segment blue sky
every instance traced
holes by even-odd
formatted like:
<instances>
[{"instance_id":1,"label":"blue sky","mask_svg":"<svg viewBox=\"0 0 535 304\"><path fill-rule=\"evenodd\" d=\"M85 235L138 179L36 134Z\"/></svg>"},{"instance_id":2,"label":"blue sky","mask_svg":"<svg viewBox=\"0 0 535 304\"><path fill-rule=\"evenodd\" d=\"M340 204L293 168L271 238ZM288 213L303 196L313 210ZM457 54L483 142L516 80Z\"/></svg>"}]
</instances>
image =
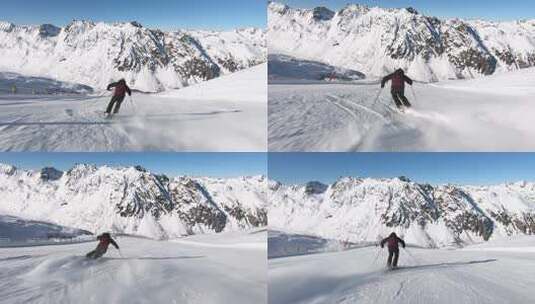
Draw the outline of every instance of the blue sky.
<instances>
[{"instance_id":1,"label":"blue sky","mask_svg":"<svg viewBox=\"0 0 535 304\"><path fill-rule=\"evenodd\" d=\"M129 166L140 165L155 173L164 173L169 176L188 175L222 177L234 177L248 175L266 175L267 163L267 157L265 153L0 153L0 163L10 164L25 169L39 169L46 166L52 166L58 169L65 170L70 168L77 163L85 163L99 165L122 166Z\"/></svg>"},{"instance_id":2,"label":"blue sky","mask_svg":"<svg viewBox=\"0 0 535 304\"><path fill-rule=\"evenodd\" d=\"M449 0L445 1L437 0L386 0L382 1L372 0L291 0L281 0L277 2L285 3L291 6L311 8L318 6L325 6L334 9L339 9L345 6L349 3L355 3L364 4L372 6L388 7L393 8L407 7L411 6L415 8L421 13L428 15L440 17L456 17L473 19L478 18L489 20L506 21L504 20L535 19L535 0L512 0L508 1L498 0Z\"/></svg>"},{"instance_id":3,"label":"blue sky","mask_svg":"<svg viewBox=\"0 0 535 304\"><path fill-rule=\"evenodd\" d=\"M250 26L265 27L266 23L266 1L260 0L129 0L93 0L89 1L63 0L53 0L49 1L37 0L25 0L23 1L3 1L0 7L0 20L8 21L18 24L36 24L49 23L61 26L67 24L73 19L113 22L122 21L131 21L135 20L148 27L157 27L163 29L174 29L178 28L227 29Z\"/></svg>"},{"instance_id":4,"label":"blue sky","mask_svg":"<svg viewBox=\"0 0 535 304\"><path fill-rule=\"evenodd\" d=\"M415 181L437 184L449 183L479 185L521 181L519 180L535 181L535 153L270 153L268 161L269 178L288 184L299 184L314 180L326 183L331 183L341 176L376 177L374 178L406 176Z\"/></svg>"}]
</instances>

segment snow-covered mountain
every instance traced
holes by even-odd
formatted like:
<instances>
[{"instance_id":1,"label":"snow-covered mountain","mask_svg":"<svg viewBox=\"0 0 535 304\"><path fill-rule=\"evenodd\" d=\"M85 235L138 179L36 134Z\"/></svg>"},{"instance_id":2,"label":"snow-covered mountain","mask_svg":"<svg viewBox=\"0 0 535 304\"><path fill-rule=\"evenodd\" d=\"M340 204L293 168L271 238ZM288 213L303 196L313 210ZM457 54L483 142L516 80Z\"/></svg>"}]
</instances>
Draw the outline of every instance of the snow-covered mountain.
<instances>
[{"instance_id":1,"label":"snow-covered mountain","mask_svg":"<svg viewBox=\"0 0 535 304\"><path fill-rule=\"evenodd\" d=\"M406 242L428 247L456 246L474 243L496 238L525 234L535 234L535 183L524 182L491 186L463 186L447 185L435 186L413 182L406 178L378 179L345 177L338 180L330 186L316 182L289 186L273 181L269 182L270 207L269 211L270 227L289 231L300 232L343 241L355 242L376 241L394 231L404 236Z\"/></svg>"},{"instance_id":2,"label":"snow-covered mountain","mask_svg":"<svg viewBox=\"0 0 535 304\"><path fill-rule=\"evenodd\" d=\"M510 22L468 21L458 19L442 20L438 18L422 15L412 8L400 9L388 9L355 4L351 4L336 12L324 7L317 7L313 9L299 9L271 1L268 7L268 34L270 54L283 54L301 59L319 61L331 65L363 72L369 77L382 76L400 67L405 69L411 77L421 81L435 81L449 79L471 78L506 71L535 66L535 19Z\"/></svg>"},{"instance_id":3,"label":"snow-covered mountain","mask_svg":"<svg viewBox=\"0 0 535 304\"><path fill-rule=\"evenodd\" d=\"M8 22L0 22L0 71L20 73L24 75L45 77L92 86L97 89L104 89L110 81L125 78L132 87L139 90L153 92L173 88L179 88L252 66L266 61L267 53L264 30L255 28L238 29L224 32L193 30L181 30L170 32L146 28L136 22L126 23L96 23L88 21L74 21L62 28L47 24L36 26L18 26Z\"/></svg>"},{"instance_id":4,"label":"snow-covered mountain","mask_svg":"<svg viewBox=\"0 0 535 304\"><path fill-rule=\"evenodd\" d=\"M51 240L71 239L86 236L90 236L91 232L78 229L52 224L46 222L27 220L21 218L10 216L0 214L0 243L5 242L21 241L22 242L32 242Z\"/></svg>"},{"instance_id":5,"label":"snow-covered mountain","mask_svg":"<svg viewBox=\"0 0 535 304\"><path fill-rule=\"evenodd\" d=\"M171 178L149 172L141 167L114 168L105 166L78 165L65 172L50 168L34 171L21 170L9 165L0 165L0 214L16 216L26 219L43 221L90 231L94 233L106 231L135 234L161 239L177 237L191 234L243 230L267 225L266 203L267 199L265 177L261 176L225 179L202 177L181 177Z\"/></svg>"}]
</instances>

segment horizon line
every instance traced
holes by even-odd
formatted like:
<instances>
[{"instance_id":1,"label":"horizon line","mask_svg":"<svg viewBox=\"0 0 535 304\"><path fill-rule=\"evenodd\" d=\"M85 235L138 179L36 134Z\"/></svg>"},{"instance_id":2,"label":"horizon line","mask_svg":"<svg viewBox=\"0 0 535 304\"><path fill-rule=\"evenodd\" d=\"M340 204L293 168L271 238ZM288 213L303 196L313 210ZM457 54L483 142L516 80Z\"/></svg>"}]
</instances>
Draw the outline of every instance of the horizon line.
<instances>
[{"instance_id":1,"label":"horizon line","mask_svg":"<svg viewBox=\"0 0 535 304\"><path fill-rule=\"evenodd\" d=\"M437 183L420 181L403 175L394 177L381 177L347 176L340 176L332 182L325 182L318 180L311 179L305 182L283 182L279 180L274 178L270 178L268 174L268 179L282 184L286 186L304 186L309 183L317 182L327 186L330 186L341 180L345 178L358 179L367 180L365 179L381 181L382 180L393 180L398 179L404 182L414 183L419 184L427 184L433 186L455 185L460 186L479 186L477 187L486 186L495 186L512 184L523 183L535 183L535 180L529 180L521 179L490 183L480 183L482 184L472 183L448 182ZM402 178L406 178L408 180L403 181Z\"/></svg>"},{"instance_id":2,"label":"horizon line","mask_svg":"<svg viewBox=\"0 0 535 304\"><path fill-rule=\"evenodd\" d=\"M162 30L168 32L183 30L195 30L216 31L220 32L225 31L229 31L243 29L249 29L251 28L256 29L267 30L267 26L265 27L261 27L253 25L246 26L226 27L215 27L211 28L205 27L180 27L178 24L177 27L160 26L147 24L136 20L124 21L117 20L117 21L96 20L90 19L73 19L69 22L64 24L57 25L57 23L44 22L32 23L17 23L3 19L0 19L0 23L3 22L8 23L16 27L27 27L34 26L51 25L63 29L75 22L90 22L95 24L102 23L111 25L118 24L131 24L135 26L133 23L140 24L141 28L145 28L151 30Z\"/></svg>"},{"instance_id":3,"label":"horizon line","mask_svg":"<svg viewBox=\"0 0 535 304\"><path fill-rule=\"evenodd\" d=\"M234 175L230 175L190 174L184 173L176 175L167 173L159 172L156 171L139 164L125 165L99 164L88 162L83 162L75 163L69 166L65 169L62 169L61 166L50 166L34 167L20 166L7 163L3 162L0 162L0 166L11 166L16 170L20 170L28 172L38 172L44 169L54 169L60 171L64 173L78 166L82 165L92 166L97 169L105 167L113 169L136 169L137 166L144 170L149 174L160 175L175 177L201 177L216 178L227 179L231 178L252 177L267 177L267 174L262 173L256 174Z\"/></svg>"},{"instance_id":4,"label":"horizon line","mask_svg":"<svg viewBox=\"0 0 535 304\"><path fill-rule=\"evenodd\" d=\"M436 18L442 19L444 21L452 20L475 21L481 21L499 23L513 22L524 21L535 21L535 17L527 17L512 19L490 19L479 17L471 17L467 18L459 17L451 17L442 15L442 16L433 14L429 16L427 13L423 13L417 8L413 6L399 7L388 7L376 5L370 6L372 5L363 4L352 2L347 3L342 7L338 9L334 9L333 7L324 6L304 7L290 5L279 1L272 1L270 0L269 3L274 3L283 5L288 7L292 9L307 10L313 10L317 8L325 8L335 13L339 12L350 6L357 6L369 8L377 8L387 10L403 10L414 9L417 15L421 15L425 17Z\"/></svg>"}]
</instances>

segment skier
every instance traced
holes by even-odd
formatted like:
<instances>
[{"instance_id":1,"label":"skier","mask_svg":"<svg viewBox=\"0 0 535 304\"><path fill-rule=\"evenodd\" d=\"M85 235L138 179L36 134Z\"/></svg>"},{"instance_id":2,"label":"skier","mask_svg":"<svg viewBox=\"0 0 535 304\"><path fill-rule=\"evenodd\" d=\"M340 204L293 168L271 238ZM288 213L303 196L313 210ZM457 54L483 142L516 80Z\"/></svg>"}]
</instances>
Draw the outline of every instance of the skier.
<instances>
[{"instance_id":1,"label":"skier","mask_svg":"<svg viewBox=\"0 0 535 304\"><path fill-rule=\"evenodd\" d=\"M110 116L112 112L112 107L113 109L113 114L117 114L124 99L127 92L130 97L131 95L131 91L129 87L127 85L125 79L121 79L117 82L115 82L108 85L107 88L108 92L112 88L114 88L114 92L113 96L108 105L106 112L107 115ZM115 108L114 106L115 103Z\"/></svg>"},{"instance_id":2,"label":"skier","mask_svg":"<svg viewBox=\"0 0 535 304\"><path fill-rule=\"evenodd\" d=\"M401 243L404 249L405 247L405 241L400 238L393 232L387 237L380 242L381 248L384 248L384 245L386 242L389 253L389 254L387 262L387 266L389 269L396 268L397 266L399 255L399 245L397 244ZM393 257L393 262L392 260Z\"/></svg>"},{"instance_id":3,"label":"skier","mask_svg":"<svg viewBox=\"0 0 535 304\"><path fill-rule=\"evenodd\" d=\"M110 243L117 249L119 249L119 247L116 242L112 239L109 233L104 233L96 237L99 242L95 250L92 251L87 254L86 255L87 258L91 258L96 259L103 256L106 252Z\"/></svg>"},{"instance_id":4,"label":"skier","mask_svg":"<svg viewBox=\"0 0 535 304\"><path fill-rule=\"evenodd\" d=\"M400 68L393 73L384 77L381 83L381 88L385 88L384 87L387 81L391 80L391 93L395 103L398 109L401 109L403 106L408 107L412 107L408 100L404 95L405 83L406 82L412 86L413 81L405 75L404 71Z\"/></svg>"}]
</instances>

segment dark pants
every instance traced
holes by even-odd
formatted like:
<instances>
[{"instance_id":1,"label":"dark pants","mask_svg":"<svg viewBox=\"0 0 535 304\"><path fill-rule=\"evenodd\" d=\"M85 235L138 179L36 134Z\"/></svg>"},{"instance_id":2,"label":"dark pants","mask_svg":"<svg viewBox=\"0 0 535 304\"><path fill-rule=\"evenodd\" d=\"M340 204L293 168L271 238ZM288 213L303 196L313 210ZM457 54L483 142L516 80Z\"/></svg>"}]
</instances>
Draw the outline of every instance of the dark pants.
<instances>
[{"instance_id":1,"label":"dark pants","mask_svg":"<svg viewBox=\"0 0 535 304\"><path fill-rule=\"evenodd\" d=\"M123 101L125 97L126 96L113 96L109 103L107 108L106 113L110 114L115 103L115 109L114 107L113 112L115 115L119 111L121 104Z\"/></svg>"},{"instance_id":2,"label":"dark pants","mask_svg":"<svg viewBox=\"0 0 535 304\"><path fill-rule=\"evenodd\" d=\"M107 250L105 248L97 247L96 249L92 251L87 254L86 255L87 258L91 258L96 259L101 257L105 254Z\"/></svg>"},{"instance_id":3,"label":"dark pants","mask_svg":"<svg viewBox=\"0 0 535 304\"><path fill-rule=\"evenodd\" d=\"M398 260L399 256L399 249L395 250L397 249L390 250L389 248L389 254L387 262L387 266L390 267L397 267ZM393 257L393 262L392 260Z\"/></svg>"},{"instance_id":4,"label":"dark pants","mask_svg":"<svg viewBox=\"0 0 535 304\"><path fill-rule=\"evenodd\" d=\"M411 107L411 105L408 100L404 95L404 92L400 91L392 91L392 96L397 107L400 108L403 106L407 107Z\"/></svg>"}]
</instances>

